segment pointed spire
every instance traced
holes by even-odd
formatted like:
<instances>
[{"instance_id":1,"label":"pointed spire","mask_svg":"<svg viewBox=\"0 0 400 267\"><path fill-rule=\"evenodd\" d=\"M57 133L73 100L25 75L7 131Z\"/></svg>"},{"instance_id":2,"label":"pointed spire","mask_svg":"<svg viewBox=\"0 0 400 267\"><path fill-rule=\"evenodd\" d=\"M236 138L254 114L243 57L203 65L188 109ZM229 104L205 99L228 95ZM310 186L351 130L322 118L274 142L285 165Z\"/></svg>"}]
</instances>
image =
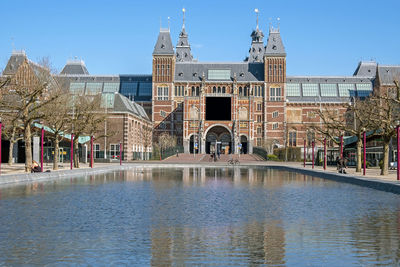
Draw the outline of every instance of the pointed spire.
<instances>
[{"instance_id":1,"label":"pointed spire","mask_svg":"<svg viewBox=\"0 0 400 267\"><path fill-rule=\"evenodd\" d=\"M186 9L184 8L182 8L183 16L183 17L182 32L185 28L185 15Z\"/></svg>"},{"instance_id":2,"label":"pointed spire","mask_svg":"<svg viewBox=\"0 0 400 267\"><path fill-rule=\"evenodd\" d=\"M159 33L157 41L153 51L153 55L173 55L174 53L174 51L170 35L170 33L169 29L165 29L161 28Z\"/></svg>"},{"instance_id":3,"label":"pointed spire","mask_svg":"<svg viewBox=\"0 0 400 267\"><path fill-rule=\"evenodd\" d=\"M183 62L192 61L193 59L193 55L192 57L190 45L188 41L188 35L185 30L185 15L186 9L184 8L182 9L183 15L183 20L182 29L179 35L179 38L178 43L176 47L176 61L179 62Z\"/></svg>"},{"instance_id":4,"label":"pointed spire","mask_svg":"<svg viewBox=\"0 0 400 267\"><path fill-rule=\"evenodd\" d=\"M249 56L244 60L252 63L253 62L263 62L264 49L264 45L263 40L264 35L260 29L259 28L258 17L259 11L257 8L254 10L257 16L256 19L256 30L253 30L250 36L251 36L252 40L251 47L249 52Z\"/></svg>"},{"instance_id":5,"label":"pointed spire","mask_svg":"<svg viewBox=\"0 0 400 267\"><path fill-rule=\"evenodd\" d=\"M257 7L255 10L254 10L257 15L256 16L256 30L258 30L259 29L258 16L259 11Z\"/></svg>"}]
</instances>

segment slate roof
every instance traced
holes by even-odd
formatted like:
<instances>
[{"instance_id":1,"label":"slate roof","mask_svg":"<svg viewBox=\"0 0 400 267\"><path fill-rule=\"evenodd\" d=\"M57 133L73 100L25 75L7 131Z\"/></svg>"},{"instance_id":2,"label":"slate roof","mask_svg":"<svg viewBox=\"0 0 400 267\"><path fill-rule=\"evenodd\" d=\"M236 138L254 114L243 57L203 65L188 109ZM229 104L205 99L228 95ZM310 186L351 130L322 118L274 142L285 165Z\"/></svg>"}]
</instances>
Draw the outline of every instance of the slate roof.
<instances>
[{"instance_id":1,"label":"slate roof","mask_svg":"<svg viewBox=\"0 0 400 267\"><path fill-rule=\"evenodd\" d=\"M192 61L193 59L193 55L192 57L190 45L188 41L188 35L186 32L184 27L183 26L181 33L180 33L178 42L176 48L176 61L179 62L183 62Z\"/></svg>"},{"instance_id":2,"label":"slate roof","mask_svg":"<svg viewBox=\"0 0 400 267\"><path fill-rule=\"evenodd\" d=\"M118 93L116 93L114 99L114 105L112 111L115 112L125 112L132 113L147 120L149 120L149 119L143 107L136 103L132 101L131 101L126 97Z\"/></svg>"},{"instance_id":3,"label":"slate roof","mask_svg":"<svg viewBox=\"0 0 400 267\"><path fill-rule=\"evenodd\" d=\"M275 29L271 28L269 34L269 35L265 49L265 54L263 55L270 56L286 56L285 48L284 47L280 34L279 29Z\"/></svg>"},{"instance_id":4,"label":"slate roof","mask_svg":"<svg viewBox=\"0 0 400 267\"><path fill-rule=\"evenodd\" d=\"M360 61L353 75L355 76L359 76L373 78L376 76L377 63L372 61L371 62L365 61Z\"/></svg>"},{"instance_id":5,"label":"slate roof","mask_svg":"<svg viewBox=\"0 0 400 267\"><path fill-rule=\"evenodd\" d=\"M394 80L400 81L400 65L378 65L378 74L381 85L390 85L390 86L394 85Z\"/></svg>"},{"instance_id":6,"label":"slate roof","mask_svg":"<svg viewBox=\"0 0 400 267\"><path fill-rule=\"evenodd\" d=\"M214 80L208 80L208 70L230 70L231 80L221 80L224 81L233 81L234 74L236 73L236 77L238 82L249 82L264 81L264 63L250 63L246 62L230 63L214 63L192 62L177 62L175 66L175 76L174 81L177 82L193 82L200 81L203 74L203 72L207 81L216 81Z\"/></svg>"},{"instance_id":7,"label":"slate roof","mask_svg":"<svg viewBox=\"0 0 400 267\"><path fill-rule=\"evenodd\" d=\"M60 74L71 75L88 75L89 73L85 65L84 61L80 60L70 60L72 61L67 61L67 63L64 67Z\"/></svg>"},{"instance_id":8,"label":"slate roof","mask_svg":"<svg viewBox=\"0 0 400 267\"><path fill-rule=\"evenodd\" d=\"M261 30L257 29L253 31L251 35L252 39L252 42L251 47L249 51L249 56L246 61L251 62L263 62L263 58L265 50L264 47L263 39L264 35Z\"/></svg>"},{"instance_id":9,"label":"slate roof","mask_svg":"<svg viewBox=\"0 0 400 267\"><path fill-rule=\"evenodd\" d=\"M24 51L13 51L11 57L10 57L4 70L3 71L3 75L14 75L19 67L24 61L26 59L27 59L26 55Z\"/></svg>"},{"instance_id":10,"label":"slate roof","mask_svg":"<svg viewBox=\"0 0 400 267\"><path fill-rule=\"evenodd\" d=\"M160 29L159 35L155 46L153 51L153 55L173 55L174 53L174 51L170 35L170 31L167 29Z\"/></svg>"}]
</instances>

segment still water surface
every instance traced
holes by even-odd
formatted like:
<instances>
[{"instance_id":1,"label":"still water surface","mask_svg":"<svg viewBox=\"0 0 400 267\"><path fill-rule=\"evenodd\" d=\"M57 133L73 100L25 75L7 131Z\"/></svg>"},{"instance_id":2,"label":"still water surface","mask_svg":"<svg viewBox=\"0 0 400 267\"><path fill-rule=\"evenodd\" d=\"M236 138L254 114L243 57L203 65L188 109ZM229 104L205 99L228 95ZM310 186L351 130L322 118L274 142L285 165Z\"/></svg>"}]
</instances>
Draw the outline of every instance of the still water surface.
<instances>
[{"instance_id":1,"label":"still water surface","mask_svg":"<svg viewBox=\"0 0 400 267\"><path fill-rule=\"evenodd\" d=\"M259 168L138 168L123 172L117 172L86 177L0 188L0 265L106 265L212 265L235 266L239 265L304 266L399 265L400 199L398 195L352 185L334 182L290 172Z\"/></svg>"}]
</instances>

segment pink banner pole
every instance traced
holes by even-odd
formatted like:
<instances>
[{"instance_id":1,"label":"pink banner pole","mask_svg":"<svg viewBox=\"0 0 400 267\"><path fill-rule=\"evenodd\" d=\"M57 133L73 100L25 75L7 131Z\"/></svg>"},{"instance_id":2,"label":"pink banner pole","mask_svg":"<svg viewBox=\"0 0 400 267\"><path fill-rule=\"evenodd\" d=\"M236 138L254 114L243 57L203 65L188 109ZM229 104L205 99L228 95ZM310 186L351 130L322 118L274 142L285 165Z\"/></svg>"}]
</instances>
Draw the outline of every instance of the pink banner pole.
<instances>
[{"instance_id":1,"label":"pink banner pole","mask_svg":"<svg viewBox=\"0 0 400 267\"><path fill-rule=\"evenodd\" d=\"M343 135L341 135L340 138L340 158L343 158Z\"/></svg>"},{"instance_id":2,"label":"pink banner pole","mask_svg":"<svg viewBox=\"0 0 400 267\"><path fill-rule=\"evenodd\" d=\"M324 138L324 170L326 170L327 160L327 151L326 142L326 138Z\"/></svg>"},{"instance_id":3,"label":"pink banner pole","mask_svg":"<svg viewBox=\"0 0 400 267\"><path fill-rule=\"evenodd\" d=\"M2 131L2 122L0 122L0 176L1 174L1 165L2 157L1 159L2 149L2 143L1 145L2 141L1 143L2 137L1 139Z\"/></svg>"},{"instance_id":4,"label":"pink banner pole","mask_svg":"<svg viewBox=\"0 0 400 267\"><path fill-rule=\"evenodd\" d=\"M400 154L400 126L397 126L397 180L400 180L400 157L398 156L400 156L399 152Z\"/></svg>"},{"instance_id":5,"label":"pink banner pole","mask_svg":"<svg viewBox=\"0 0 400 267\"><path fill-rule=\"evenodd\" d=\"M366 173L366 133L364 130L363 135L363 174L365 177Z\"/></svg>"},{"instance_id":6,"label":"pink banner pole","mask_svg":"<svg viewBox=\"0 0 400 267\"><path fill-rule=\"evenodd\" d=\"M43 172L43 166L44 150L44 129L42 126L41 133L41 172Z\"/></svg>"},{"instance_id":7,"label":"pink banner pole","mask_svg":"<svg viewBox=\"0 0 400 267\"><path fill-rule=\"evenodd\" d=\"M71 171L73 168L73 146L74 134L71 134L71 151L70 155L71 153L70 158L71 159L70 166Z\"/></svg>"},{"instance_id":8,"label":"pink banner pole","mask_svg":"<svg viewBox=\"0 0 400 267\"><path fill-rule=\"evenodd\" d=\"M304 140L304 148L303 155L304 153L303 158L304 156L303 163L303 167L307 166L306 165L306 140Z\"/></svg>"},{"instance_id":9,"label":"pink banner pole","mask_svg":"<svg viewBox=\"0 0 400 267\"><path fill-rule=\"evenodd\" d=\"M120 158L120 165L122 165L122 146L120 141L119 146L119 152L120 156L119 154Z\"/></svg>"},{"instance_id":10,"label":"pink banner pole","mask_svg":"<svg viewBox=\"0 0 400 267\"><path fill-rule=\"evenodd\" d=\"M93 167L93 136L91 136L91 146L90 159L90 163L92 169Z\"/></svg>"},{"instance_id":11,"label":"pink banner pole","mask_svg":"<svg viewBox=\"0 0 400 267\"><path fill-rule=\"evenodd\" d=\"M315 145L314 141L312 141L312 169L314 169L314 145Z\"/></svg>"}]
</instances>

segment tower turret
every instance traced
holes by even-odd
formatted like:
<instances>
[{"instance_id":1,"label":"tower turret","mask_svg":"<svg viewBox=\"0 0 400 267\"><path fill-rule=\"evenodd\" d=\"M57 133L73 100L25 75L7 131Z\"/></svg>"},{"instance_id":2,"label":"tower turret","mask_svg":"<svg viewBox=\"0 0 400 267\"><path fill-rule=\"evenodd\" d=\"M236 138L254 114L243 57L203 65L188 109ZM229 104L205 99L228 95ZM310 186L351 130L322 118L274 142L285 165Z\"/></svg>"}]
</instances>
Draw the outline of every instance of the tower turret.
<instances>
[{"instance_id":1,"label":"tower turret","mask_svg":"<svg viewBox=\"0 0 400 267\"><path fill-rule=\"evenodd\" d=\"M183 22L182 29L179 35L179 39L176 48L176 61L179 62L183 62L192 61L193 57L191 53L191 49L188 40L188 34L186 33L185 26L185 8L182 9L183 13Z\"/></svg>"},{"instance_id":2,"label":"tower turret","mask_svg":"<svg viewBox=\"0 0 400 267\"><path fill-rule=\"evenodd\" d=\"M260 29L259 30L258 19L258 9L254 9L257 15L257 23L256 30L254 30L251 34L252 42L251 47L249 51L249 56L247 61L251 63L254 62L263 62L264 49L264 45L263 40L264 35Z\"/></svg>"}]
</instances>

